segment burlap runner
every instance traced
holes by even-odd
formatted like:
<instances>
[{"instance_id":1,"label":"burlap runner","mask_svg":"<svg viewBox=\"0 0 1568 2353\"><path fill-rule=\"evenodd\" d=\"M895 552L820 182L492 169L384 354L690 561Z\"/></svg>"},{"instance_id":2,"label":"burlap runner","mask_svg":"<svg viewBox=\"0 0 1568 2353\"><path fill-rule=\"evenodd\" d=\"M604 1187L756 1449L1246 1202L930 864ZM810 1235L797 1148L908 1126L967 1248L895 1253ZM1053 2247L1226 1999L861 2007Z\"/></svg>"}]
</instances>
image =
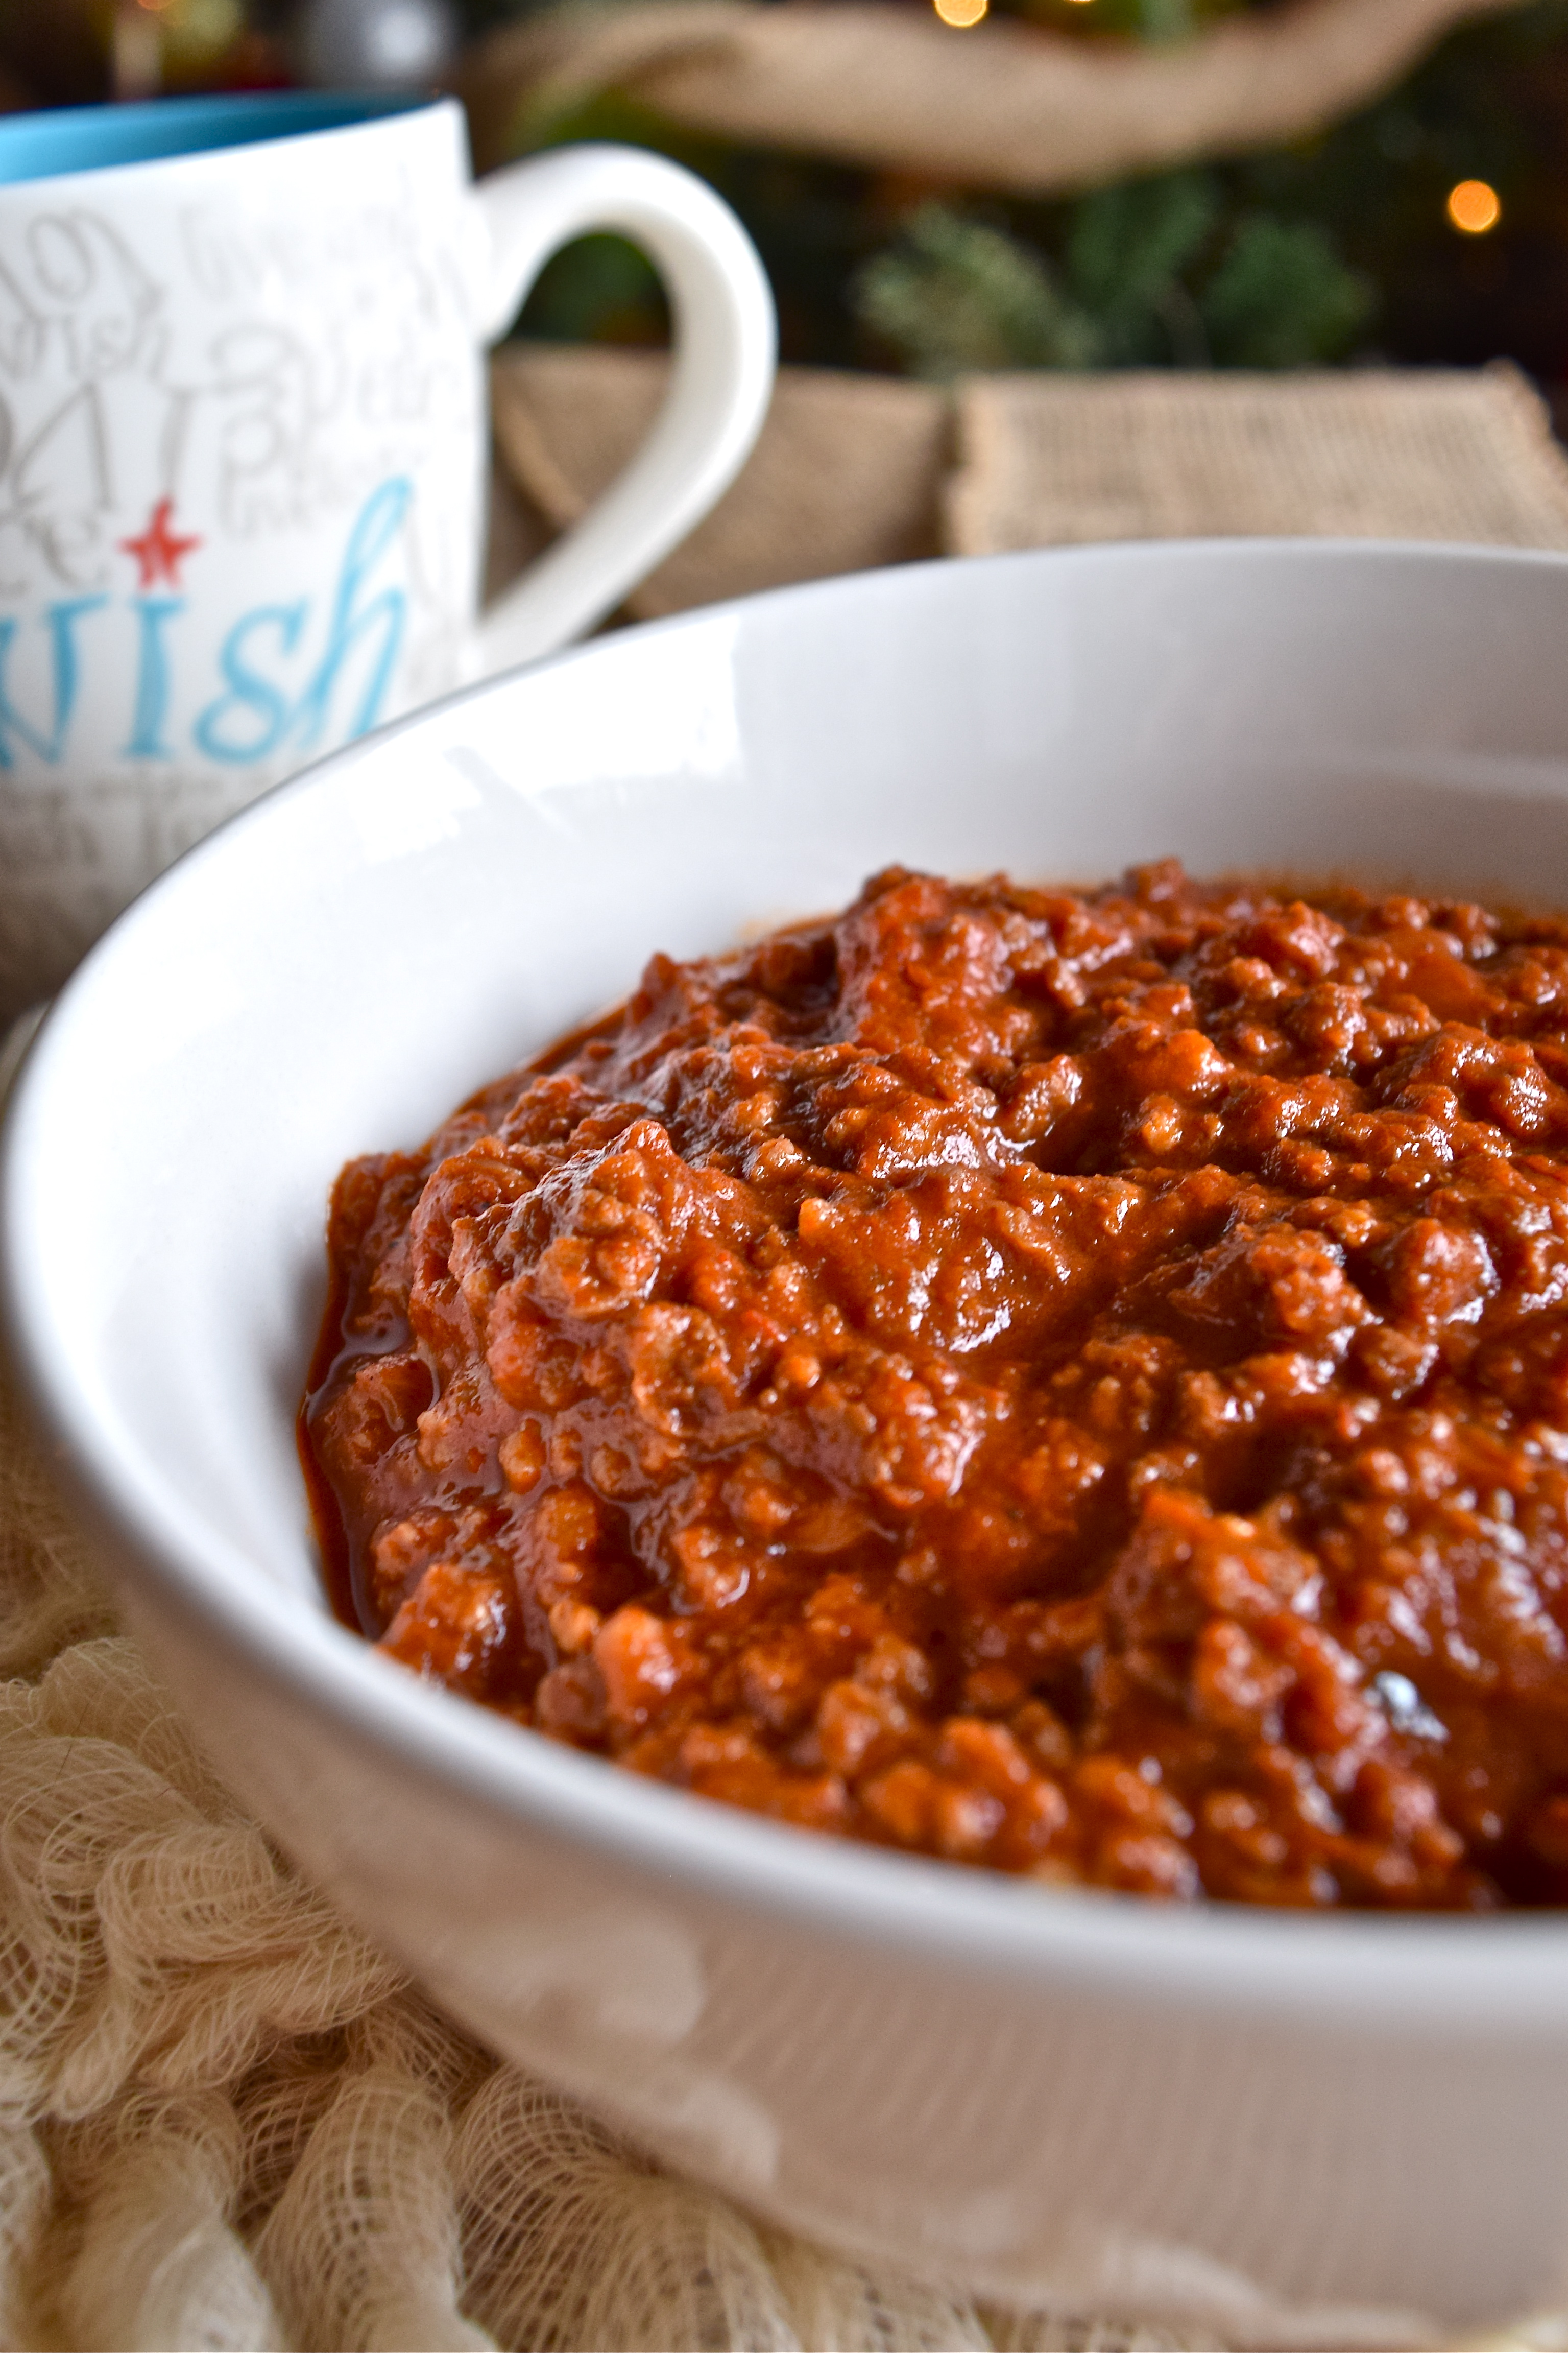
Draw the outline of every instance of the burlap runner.
<instances>
[{"instance_id":1,"label":"burlap runner","mask_svg":"<svg viewBox=\"0 0 1568 2353\"><path fill-rule=\"evenodd\" d=\"M939 493L948 447L949 408L942 393L900 380L803 369L782 370L759 442L741 478L707 520L627 600L627 613L645 619L777 585L822 577L939 553ZM575 522L624 465L645 434L663 396L668 363L658 353L517 344L497 354L491 372L493 430L500 463L547 533Z\"/></svg>"},{"instance_id":2,"label":"burlap runner","mask_svg":"<svg viewBox=\"0 0 1568 2353\"><path fill-rule=\"evenodd\" d=\"M627 602L629 615L648 618L750 591L936 553L983 554L1053 543L1205 534L1348 534L1568 549L1568 459L1552 438L1544 406L1515 368L1501 364L1479 372L1356 372L1289 376L1035 374L968 378L952 392L876 377L784 368L755 454L712 516ZM491 373L496 446L509 486L498 576L579 517L630 456L661 398L668 364L658 354L516 345L498 355Z\"/></svg>"},{"instance_id":3,"label":"burlap runner","mask_svg":"<svg viewBox=\"0 0 1568 2353\"><path fill-rule=\"evenodd\" d=\"M214 1779L113 1616L86 1550L0 1380L0 2348L518 2348L518 2353L1174 2353L1217 2340L1092 2320L1003 2315L826 2255L648 2166L579 2112L453 2030L289 1870ZM1037 380L965 386L958 396L965 466L947 505L955 535L1082 538L1092 529L1299 527L1360 515L1363 527L1568 545L1563 470L1511 379L1406 387L1428 405L1423 442L1399 388L1351 381L1335 413L1314 388ZM637 599L648 611L924 550L933 538L948 411L942 396L896 385L786 375L763 447L724 508ZM528 353L500 362L498 434L528 498L500 506L494 577L581 509L634 442L658 389L657 361ZM1568 2342L1563 2319L1471 2341L1499 2348ZM1168 437L1158 466L1129 452L1129 401L1146 437ZM1411 448L1427 448L1429 503L1412 489ZM1178 499L1169 451L1192 450Z\"/></svg>"}]
</instances>

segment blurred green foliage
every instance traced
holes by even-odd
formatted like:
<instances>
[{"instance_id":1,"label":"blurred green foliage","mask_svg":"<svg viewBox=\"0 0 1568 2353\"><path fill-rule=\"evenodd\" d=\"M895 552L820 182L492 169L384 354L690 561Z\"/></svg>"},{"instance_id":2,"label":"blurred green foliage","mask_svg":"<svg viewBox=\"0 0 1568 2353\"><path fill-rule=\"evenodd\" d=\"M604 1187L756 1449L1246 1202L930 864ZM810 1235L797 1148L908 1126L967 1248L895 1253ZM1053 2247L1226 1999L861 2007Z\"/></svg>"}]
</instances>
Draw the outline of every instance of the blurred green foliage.
<instances>
[{"instance_id":1,"label":"blurred green foliage","mask_svg":"<svg viewBox=\"0 0 1568 2353\"><path fill-rule=\"evenodd\" d=\"M1293 366L1359 359L1472 362L1510 354L1545 379L1568 380L1568 0L1531 0L1531 5L1458 30L1397 90L1319 137L1268 153L1131 180L1061 201L1036 202L930 186L803 156L745 149L698 134L613 95L530 117L516 127L520 151L583 137L626 139L677 156L718 187L739 211L763 253L780 305L783 351L797 362L893 368L935 377L973 366ZM668 329L654 278L595 238L556 258L523 318L523 332L657 342ZM1176 39L1248 0L991 0L994 7L1085 38ZM1490 237L1466 240L1445 218L1447 190L1468 176L1498 187L1504 218Z\"/></svg>"},{"instance_id":2,"label":"blurred green foliage","mask_svg":"<svg viewBox=\"0 0 1568 2353\"><path fill-rule=\"evenodd\" d=\"M1038 254L1000 228L931 202L916 213L897 245L863 265L853 285L856 311L916 375L942 379L966 369L1091 366L1099 357L1092 322L1061 290L1057 275Z\"/></svg>"},{"instance_id":3,"label":"blurred green foliage","mask_svg":"<svg viewBox=\"0 0 1568 2353\"><path fill-rule=\"evenodd\" d=\"M668 308L658 277L646 257L626 239L612 234L596 234L577 239L556 253L546 264L531 291L523 322L524 332L543 340L562 342L598 341L639 343L663 340L668 329Z\"/></svg>"},{"instance_id":4,"label":"blurred green foliage","mask_svg":"<svg viewBox=\"0 0 1568 2353\"><path fill-rule=\"evenodd\" d=\"M1249 368L1286 368L1337 359L1351 347L1376 308L1375 290L1364 274L1347 269L1329 235L1314 223L1281 221L1266 214L1240 216L1231 231L1220 260L1203 292L1202 315L1212 357L1216 364Z\"/></svg>"},{"instance_id":5,"label":"blurred green foliage","mask_svg":"<svg viewBox=\"0 0 1568 2353\"><path fill-rule=\"evenodd\" d=\"M851 288L856 311L913 375L941 379L970 368L1197 365L1284 369L1341 358L1367 322L1376 299L1371 282L1346 265L1325 233L1313 225L1248 213L1227 222L1216 174L1182 171L1095 192L1070 208L1062 261L1057 265L996 224L929 203L911 218L893 247L864 264Z\"/></svg>"}]
</instances>

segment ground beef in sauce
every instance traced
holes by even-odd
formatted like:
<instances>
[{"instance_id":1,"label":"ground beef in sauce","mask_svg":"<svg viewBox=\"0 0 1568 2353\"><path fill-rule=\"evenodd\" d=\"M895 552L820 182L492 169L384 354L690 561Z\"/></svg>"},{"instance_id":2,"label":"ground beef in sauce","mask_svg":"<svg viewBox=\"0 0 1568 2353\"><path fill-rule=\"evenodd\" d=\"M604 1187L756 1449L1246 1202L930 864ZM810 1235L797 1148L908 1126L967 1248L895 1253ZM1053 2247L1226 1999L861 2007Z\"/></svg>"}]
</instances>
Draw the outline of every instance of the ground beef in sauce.
<instances>
[{"instance_id":1,"label":"ground beef in sauce","mask_svg":"<svg viewBox=\"0 0 1568 2353\"><path fill-rule=\"evenodd\" d=\"M1194 884L1172 862L1085 894L883 872L845 913L707 962L654 961L621 1014L475 1098L420 1151L357 1160L337 1182L329 1234L336 1293L304 1421L324 1537L361 1627L391 1656L538 1731L683 1788L817 1829L1060 1883L1282 1905L1478 1908L1568 1902L1568 923L1421 899Z\"/></svg>"}]
</instances>

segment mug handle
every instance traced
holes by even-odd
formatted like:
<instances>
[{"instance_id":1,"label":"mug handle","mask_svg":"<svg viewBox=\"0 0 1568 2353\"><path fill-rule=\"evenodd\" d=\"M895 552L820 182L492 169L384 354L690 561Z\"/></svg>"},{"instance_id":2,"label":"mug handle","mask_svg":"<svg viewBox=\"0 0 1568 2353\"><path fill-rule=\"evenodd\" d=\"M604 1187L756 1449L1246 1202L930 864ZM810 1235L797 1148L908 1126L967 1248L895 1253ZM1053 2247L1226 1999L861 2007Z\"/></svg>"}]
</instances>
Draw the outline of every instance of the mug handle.
<instances>
[{"instance_id":1,"label":"mug handle","mask_svg":"<svg viewBox=\"0 0 1568 2353\"><path fill-rule=\"evenodd\" d=\"M563 149L499 170L471 191L489 240L489 280L479 323L487 346L506 332L546 259L563 244L589 231L618 231L647 249L665 281L674 318L674 364L667 398L642 448L591 511L481 616L471 674L484 677L556 650L603 617L684 538L731 482L753 446L770 399L776 348L775 315L768 282L752 242L729 207L689 171L645 151L594 143Z\"/></svg>"}]
</instances>

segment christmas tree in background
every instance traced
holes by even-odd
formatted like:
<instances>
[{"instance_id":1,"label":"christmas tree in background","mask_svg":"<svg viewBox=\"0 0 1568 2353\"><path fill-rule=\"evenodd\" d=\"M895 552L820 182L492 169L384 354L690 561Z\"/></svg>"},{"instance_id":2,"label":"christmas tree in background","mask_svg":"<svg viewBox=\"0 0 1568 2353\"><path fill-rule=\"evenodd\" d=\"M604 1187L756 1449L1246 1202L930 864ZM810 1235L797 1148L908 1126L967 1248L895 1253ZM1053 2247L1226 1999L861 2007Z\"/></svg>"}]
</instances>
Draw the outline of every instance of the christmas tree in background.
<instances>
[{"instance_id":1,"label":"christmas tree in background","mask_svg":"<svg viewBox=\"0 0 1568 2353\"><path fill-rule=\"evenodd\" d=\"M528 126L528 145L568 136L630 137L681 157L723 190L757 237L779 295L786 353L798 359L942 375L982 366L1299 366L1359 359L1469 364L1508 355L1552 387L1568 381L1568 4L1537 0L1533 5L1455 32L1395 90L1321 134L1259 155L1152 174L1054 201L1033 201L717 143L610 95ZM608 240L558 259L534 306L538 332L637 340L659 333L663 313L650 272ZM1185 0L1037 0L1029 13L1091 39L1181 40L1194 18Z\"/></svg>"},{"instance_id":2,"label":"christmas tree in background","mask_svg":"<svg viewBox=\"0 0 1568 2353\"><path fill-rule=\"evenodd\" d=\"M777 292L787 358L942 377L971 367L1287 367L1364 359L1468 364L1508 355L1553 390L1568 384L1568 0L1535 0L1453 31L1396 89L1320 132L1258 153L1170 168L1046 198L977 188L916 170L874 168L696 130L614 90L539 100L520 110L507 143L516 153L583 137L629 139L685 161L727 195L756 237ZM0 55L21 84L43 103L105 93L110 77L135 69L160 88L288 81L426 80L455 65L458 47L535 10L489 0L0 0ZM566 339L656 342L665 333L665 309L653 272L629 245L586 238L552 262L525 314L524 332ZM988 0L991 18L1018 18L1088 45L1181 43L1247 8L1247 0ZM986 40L987 0L934 0L954 42ZM900 0L927 20L933 0Z\"/></svg>"}]
</instances>

